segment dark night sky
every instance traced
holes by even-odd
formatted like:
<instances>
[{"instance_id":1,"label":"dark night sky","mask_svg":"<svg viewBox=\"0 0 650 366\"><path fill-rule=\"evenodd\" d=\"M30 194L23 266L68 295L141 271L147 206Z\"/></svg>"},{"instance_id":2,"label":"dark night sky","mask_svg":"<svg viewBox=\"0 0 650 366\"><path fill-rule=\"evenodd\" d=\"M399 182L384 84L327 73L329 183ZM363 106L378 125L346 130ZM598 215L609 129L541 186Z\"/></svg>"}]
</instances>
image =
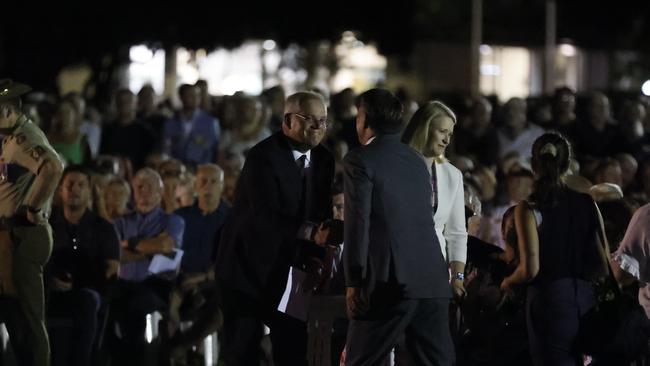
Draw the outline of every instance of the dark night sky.
<instances>
[{"instance_id":1,"label":"dark night sky","mask_svg":"<svg viewBox=\"0 0 650 366\"><path fill-rule=\"evenodd\" d=\"M55 8L45 9L36 3L2 14L0 37L0 77L9 76L40 85L50 83L62 65L83 61L96 65L105 54L118 55L121 46L143 42L155 43L162 46L177 44L192 47L236 46L245 38L274 38L284 45L291 42L307 43L319 39L337 39L343 30L351 29L360 31L362 39L378 41L381 53L390 54L408 54L417 39L463 43L469 40L471 0L388 0L386 5L378 5L379 1L330 0L320 2L238 0L234 2L211 1L208 8L196 2L177 2L176 6L156 4L146 6L134 0L129 4L110 2L67 2ZM558 0L558 37L572 39L579 47L608 49L621 48L650 51L650 0L617 0L614 6L604 6L604 1L580 0ZM544 0L484 0L484 41L489 43L542 45L544 36Z\"/></svg>"}]
</instances>

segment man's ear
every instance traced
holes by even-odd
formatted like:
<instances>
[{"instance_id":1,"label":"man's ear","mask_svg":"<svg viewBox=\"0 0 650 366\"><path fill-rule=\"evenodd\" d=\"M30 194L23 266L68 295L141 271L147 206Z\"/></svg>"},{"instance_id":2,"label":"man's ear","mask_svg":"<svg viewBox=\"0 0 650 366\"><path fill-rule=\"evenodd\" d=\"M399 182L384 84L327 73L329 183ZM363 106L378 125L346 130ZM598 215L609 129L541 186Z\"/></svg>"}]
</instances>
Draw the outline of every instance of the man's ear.
<instances>
[{"instance_id":1,"label":"man's ear","mask_svg":"<svg viewBox=\"0 0 650 366\"><path fill-rule=\"evenodd\" d=\"M284 134L288 134L291 129L291 120L289 115L285 115L285 117L283 123L282 122L281 128Z\"/></svg>"}]
</instances>

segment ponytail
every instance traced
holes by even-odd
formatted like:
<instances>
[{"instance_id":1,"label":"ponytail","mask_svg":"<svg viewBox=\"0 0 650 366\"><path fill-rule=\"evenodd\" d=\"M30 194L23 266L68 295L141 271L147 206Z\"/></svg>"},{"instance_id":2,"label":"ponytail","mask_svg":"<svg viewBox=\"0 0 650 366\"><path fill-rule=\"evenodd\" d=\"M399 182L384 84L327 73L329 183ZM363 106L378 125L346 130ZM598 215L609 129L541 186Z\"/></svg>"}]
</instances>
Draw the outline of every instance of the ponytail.
<instances>
[{"instance_id":1,"label":"ponytail","mask_svg":"<svg viewBox=\"0 0 650 366\"><path fill-rule=\"evenodd\" d=\"M537 139L533 145L533 149L532 166L536 176L531 197L531 203L538 207L545 207L554 206L558 200L560 192L564 190L565 186L561 176L568 170L571 151L569 143L563 136L558 133L551 132L543 135Z\"/></svg>"}]
</instances>

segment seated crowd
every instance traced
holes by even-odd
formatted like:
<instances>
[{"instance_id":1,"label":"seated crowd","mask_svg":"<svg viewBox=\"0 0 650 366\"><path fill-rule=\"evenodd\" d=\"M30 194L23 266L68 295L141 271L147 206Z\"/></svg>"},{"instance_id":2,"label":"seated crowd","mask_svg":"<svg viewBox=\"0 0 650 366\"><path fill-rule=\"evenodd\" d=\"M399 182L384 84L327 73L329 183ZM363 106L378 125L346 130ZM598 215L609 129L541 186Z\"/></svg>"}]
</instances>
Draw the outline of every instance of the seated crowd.
<instances>
[{"instance_id":1,"label":"seated crowd","mask_svg":"<svg viewBox=\"0 0 650 366\"><path fill-rule=\"evenodd\" d=\"M158 101L153 88L146 86L136 95L127 89L115 91L112 110L99 111L77 92L57 98L25 98L25 111L37 122L66 164L56 195L50 220L55 246L45 270L47 328L50 336L53 365L86 365L107 363L140 365L189 362L195 344L221 328L220 297L215 277L215 262L221 234L235 196L235 187L249 149L281 128L285 95L281 87L269 88L259 95L210 96L203 82L182 85L177 92L182 107L174 111ZM636 96L617 100L613 114L608 96L599 92L580 94L563 87L550 98L512 98L502 105L488 98L456 98L449 106L456 112L455 133L444 155L462 173L466 215L467 255L463 293L458 294L455 310L462 321L453 323L458 365L530 365L524 312L525 292L515 288L513 294L505 297L499 284L514 272L520 262L513 207L530 196L536 179L531 166L531 148L535 140L549 130L560 131L569 141L574 151L565 182L571 189L588 194L597 202L603 217L610 252L629 259L626 246L619 248L635 210L650 202L650 101ZM341 162L347 151L359 145L355 129L355 93L349 88L329 97L327 136L322 143L335 155L337 179L332 190L332 217L343 220L343 188L340 180ZM345 290L339 271L340 248L329 250L328 284L315 287L320 294L343 295ZM152 351L148 318L157 311L163 319L155 325L161 347ZM333 365L338 363L345 341L336 322L333 333ZM616 272L626 291L634 291L634 278ZM405 107L413 104L404 91L400 91ZM398 364L407 364L397 346ZM269 350L262 345L260 360Z\"/></svg>"}]
</instances>

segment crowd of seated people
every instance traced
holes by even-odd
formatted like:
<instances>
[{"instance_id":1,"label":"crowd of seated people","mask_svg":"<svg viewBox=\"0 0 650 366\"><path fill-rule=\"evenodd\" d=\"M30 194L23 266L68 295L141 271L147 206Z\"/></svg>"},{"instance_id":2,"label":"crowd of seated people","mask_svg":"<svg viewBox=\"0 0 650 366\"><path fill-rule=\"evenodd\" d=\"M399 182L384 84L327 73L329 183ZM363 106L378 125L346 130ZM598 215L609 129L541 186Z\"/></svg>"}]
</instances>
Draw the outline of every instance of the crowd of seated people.
<instances>
[{"instance_id":1,"label":"crowd of seated people","mask_svg":"<svg viewBox=\"0 0 650 366\"><path fill-rule=\"evenodd\" d=\"M236 183L249 149L281 128L285 91L277 85L256 96L239 92L231 96L211 96L204 81L195 84L183 84L178 90L179 110L170 110L148 85L135 94L127 89L115 90L112 109L100 111L79 93L26 100L25 110L31 111L54 147L66 163L50 220L53 229L54 251L45 272L48 316L53 365L98 365L98 356L126 364L144 364L158 362L147 353L146 314L161 313L160 337L182 351L164 357L182 358L200 338L219 329L218 294L213 270L220 234L235 196ZM568 139L574 152L565 182L573 189L591 195L601 208L611 253L623 253L618 248L633 212L650 201L650 100L635 95L612 98L598 91L579 93L563 87L547 98L513 98L501 104L493 98L456 98L448 104L455 114L453 139L445 151L446 158L462 175L466 197L479 206L468 225L464 303L460 308L465 336L457 339L458 365L524 365L529 363L523 314L523 296L505 301L498 284L515 269L518 259L517 239L512 220L513 206L527 199L532 191L534 174L531 164L531 144L546 131L559 131ZM355 91L349 88L329 96L328 131L323 143L335 154L338 172L345 152L359 145L355 129ZM344 289L337 260L344 245L329 251L327 286L320 286L321 294L343 295ZM181 259L176 269L166 272L151 272L158 258L174 259L178 254ZM342 219L342 186L334 187L333 216ZM344 344L344 326L335 327L335 353L341 354ZM404 99L415 114L419 103ZM188 321L202 326L189 328L180 325ZM432 97L419 102L423 107ZM490 318L485 311L498 315Z\"/></svg>"}]
</instances>

